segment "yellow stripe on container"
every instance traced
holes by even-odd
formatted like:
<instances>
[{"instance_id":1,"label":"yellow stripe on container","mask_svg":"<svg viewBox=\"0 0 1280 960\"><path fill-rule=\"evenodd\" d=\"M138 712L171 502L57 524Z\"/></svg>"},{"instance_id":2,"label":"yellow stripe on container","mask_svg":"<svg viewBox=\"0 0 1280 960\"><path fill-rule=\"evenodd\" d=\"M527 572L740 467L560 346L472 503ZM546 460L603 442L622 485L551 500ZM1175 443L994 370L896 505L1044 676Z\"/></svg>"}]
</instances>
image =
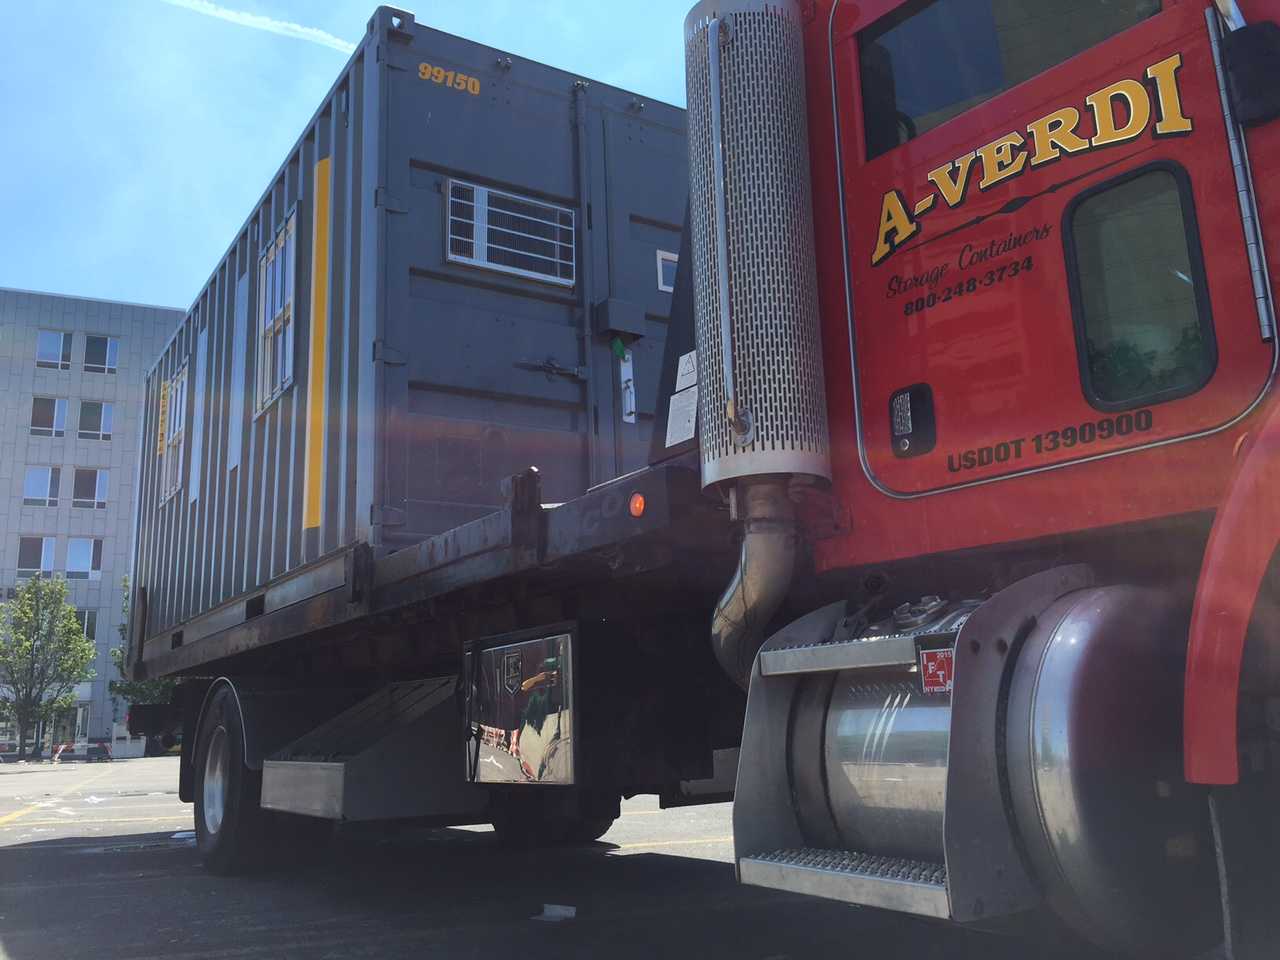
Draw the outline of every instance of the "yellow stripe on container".
<instances>
[{"instance_id":1,"label":"yellow stripe on container","mask_svg":"<svg viewBox=\"0 0 1280 960\"><path fill-rule=\"evenodd\" d=\"M305 456L303 526L305 530L320 527L322 513L325 407L327 395L327 364L328 342L331 158L325 157L316 162L314 172L310 322L311 326L307 386L307 414Z\"/></svg>"}]
</instances>

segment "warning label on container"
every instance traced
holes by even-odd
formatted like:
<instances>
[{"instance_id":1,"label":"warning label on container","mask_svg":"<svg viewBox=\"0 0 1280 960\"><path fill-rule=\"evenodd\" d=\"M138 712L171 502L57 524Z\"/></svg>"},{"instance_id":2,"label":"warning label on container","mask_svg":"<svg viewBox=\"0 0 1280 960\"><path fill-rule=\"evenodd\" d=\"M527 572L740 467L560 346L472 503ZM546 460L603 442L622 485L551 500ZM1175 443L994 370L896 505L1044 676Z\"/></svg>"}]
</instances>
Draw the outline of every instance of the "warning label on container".
<instances>
[{"instance_id":1,"label":"warning label on container","mask_svg":"<svg viewBox=\"0 0 1280 960\"><path fill-rule=\"evenodd\" d=\"M682 355L679 360L674 392L678 393L690 386L697 383L697 368L696 351L691 351Z\"/></svg>"},{"instance_id":2,"label":"warning label on container","mask_svg":"<svg viewBox=\"0 0 1280 960\"><path fill-rule=\"evenodd\" d=\"M923 692L927 694L951 693L953 687L954 665L954 650L950 648L933 650L922 650L919 654L920 675Z\"/></svg>"},{"instance_id":3,"label":"warning label on container","mask_svg":"<svg viewBox=\"0 0 1280 960\"><path fill-rule=\"evenodd\" d=\"M695 434L697 414L698 386L693 385L671 396L665 446L670 447L693 438Z\"/></svg>"}]
</instances>

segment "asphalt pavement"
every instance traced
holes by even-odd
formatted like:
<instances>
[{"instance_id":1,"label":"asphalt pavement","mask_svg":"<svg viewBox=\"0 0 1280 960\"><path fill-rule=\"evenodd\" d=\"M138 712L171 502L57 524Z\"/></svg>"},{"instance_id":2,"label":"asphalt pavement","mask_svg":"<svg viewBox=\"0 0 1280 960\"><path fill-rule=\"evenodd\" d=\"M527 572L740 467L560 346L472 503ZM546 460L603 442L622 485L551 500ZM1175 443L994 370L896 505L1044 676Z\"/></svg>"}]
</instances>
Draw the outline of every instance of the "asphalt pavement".
<instances>
[{"instance_id":1,"label":"asphalt pavement","mask_svg":"<svg viewBox=\"0 0 1280 960\"><path fill-rule=\"evenodd\" d=\"M601 842L582 848L514 852L497 846L488 828L351 831L306 865L248 877L218 878L203 871L194 848L192 808L177 798L177 759L169 757L96 764L0 765L0 958L7 960L148 960L252 960L256 958L611 958L698 957L754 960L909 957L913 960L1016 960L1097 957L1046 932L1027 940L985 935L869 910L738 886L733 879L730 804L661 811L649 796L623 802L623 815ZM553 921L532 919L547 913L573 916Z\"/></svg>"}]
</instances>

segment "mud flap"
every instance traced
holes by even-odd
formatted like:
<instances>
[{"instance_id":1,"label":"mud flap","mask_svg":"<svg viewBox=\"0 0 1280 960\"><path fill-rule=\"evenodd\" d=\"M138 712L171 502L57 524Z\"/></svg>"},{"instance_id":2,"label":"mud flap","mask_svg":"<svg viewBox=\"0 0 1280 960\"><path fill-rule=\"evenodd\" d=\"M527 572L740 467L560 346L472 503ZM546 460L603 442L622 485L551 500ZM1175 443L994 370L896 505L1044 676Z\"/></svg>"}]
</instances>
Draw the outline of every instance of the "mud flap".
<instances>
[{"instance_id":1,"label":"mud flap","mask_svg":"<svg viewBox=\"0 0 1280 960\"><path fill-rule=\"evenodd\" d=\"M1280 811L1280 779L1274 770L1243 776L1237 785L1213 787L1209 800L1220 882L1226 953L1227 960L1269 960L1276 956L1276 944L1280 942L1280 914L1275 907L1276 890L1280 890L1280 827L1276 812Z\"/></svg>"}]
</instances>

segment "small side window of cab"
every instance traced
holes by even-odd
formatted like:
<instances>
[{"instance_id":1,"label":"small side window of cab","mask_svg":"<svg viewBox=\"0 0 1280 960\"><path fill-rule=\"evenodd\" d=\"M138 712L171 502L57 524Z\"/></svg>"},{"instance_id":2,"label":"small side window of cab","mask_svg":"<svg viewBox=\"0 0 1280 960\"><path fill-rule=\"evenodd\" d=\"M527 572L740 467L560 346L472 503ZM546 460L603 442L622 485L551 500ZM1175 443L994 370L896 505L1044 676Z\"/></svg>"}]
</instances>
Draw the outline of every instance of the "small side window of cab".
<instances>
[{"instance_id":1,"label":"small side window of cab","mask_svg":"<svg viewBox=\"0 0 1280 960\"><path fill-rule=\"evenodd\" d=\"M1136 169L1085 192L1069 205L1064 216L1063 231L1082 382L1087 400L1099 410L1119 410L1170 400L1196 392L1208 382L1217 364L1217 352L1190 184L1186 171L1169 162Z\"/></svg>"}]
</instances>

